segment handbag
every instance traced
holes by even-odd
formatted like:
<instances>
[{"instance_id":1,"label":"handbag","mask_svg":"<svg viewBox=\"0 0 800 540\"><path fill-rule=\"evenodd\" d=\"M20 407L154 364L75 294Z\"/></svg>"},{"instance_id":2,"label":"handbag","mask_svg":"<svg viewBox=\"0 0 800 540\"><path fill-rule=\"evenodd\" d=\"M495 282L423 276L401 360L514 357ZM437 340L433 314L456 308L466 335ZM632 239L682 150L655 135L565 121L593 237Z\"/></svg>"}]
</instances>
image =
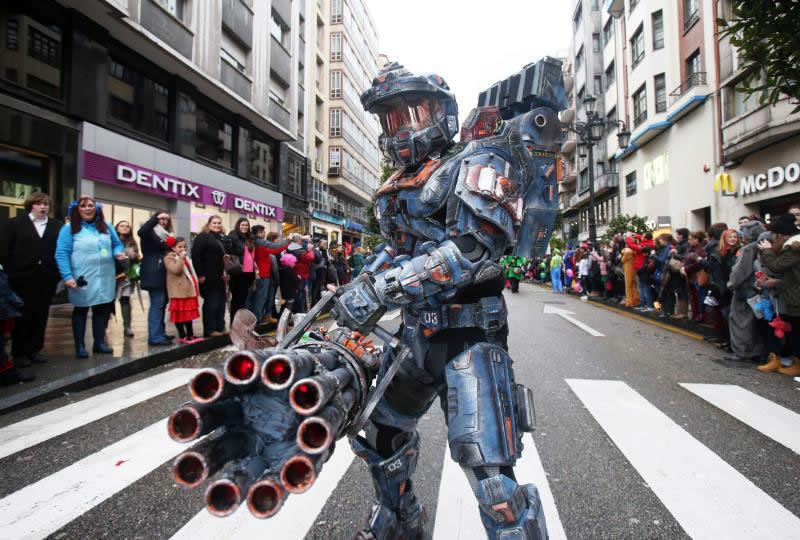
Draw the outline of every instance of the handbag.
<instances>
[{"instance_id":1,"label":"handbag","mask_svg":"<svg viewBox=\"0 0 800 540\"><path fill-rule=\"evenodd\" d=\"M236 255L225 254L223 258L223 263L225 272L232 276L240 275L243 271L241 263Z\"/></svg>"}]
</instances>

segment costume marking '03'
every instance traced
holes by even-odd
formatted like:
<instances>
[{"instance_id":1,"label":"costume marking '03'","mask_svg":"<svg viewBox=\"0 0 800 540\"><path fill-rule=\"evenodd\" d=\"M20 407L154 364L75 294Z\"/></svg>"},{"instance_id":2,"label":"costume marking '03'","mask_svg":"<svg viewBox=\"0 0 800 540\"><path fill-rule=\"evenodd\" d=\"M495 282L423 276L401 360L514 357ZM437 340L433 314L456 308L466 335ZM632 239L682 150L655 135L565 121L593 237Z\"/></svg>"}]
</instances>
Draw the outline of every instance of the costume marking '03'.
<instances>
[{"instance_id":1,"label":"costume marking '03'","mask_svg":"<svg viewBox=\"0 0 800 540\"><path fill-rule=\"evenodd\" d=\"M536 487L517 484L512 468L522 452L522 434L534 430L533 398L530 390L516 382L507 348L507 311L502 295L505 279L497 262L506 253L522 258L544 254L555 216L561 165L557 156L562 136L557 114L566 107L560 62L547 57L491 89L481 100L497 104L472 110L461 131L461 143L452 143L458 129L458 105L444 80L437 75L413 75L396 63L386 66L360 98L365 109L382 120L381 150L399 169L378 191L374 210L385 241L355 281L325 296L312 312L331 304L339 329L312 331L304 342L297 339L310 322L308 317L274 347L232 354L222 370L205 370L189 384L196 402L185 405L169 419L171 437L188 442L213 431L212 436L177 459L172 471L179 482L194 488L230 460L236 460L205 492L209 511L226 516L245 500L254 516L269 517L278 511L287 495L309 489L340 438L348 435L354 451L370 467L377 499L368 527L355 535L361 539L421 538L426 516L414 493L413 475L419 456L418 420L438 397L446 416L451 457L462 467L478 502L482 521L489 539L547 539L544 516ZM377 325L384 312L400 308L403 323L394 337ZM374 332L386 342L382 358L362 336Z\"/></svg>"}]
</instances>

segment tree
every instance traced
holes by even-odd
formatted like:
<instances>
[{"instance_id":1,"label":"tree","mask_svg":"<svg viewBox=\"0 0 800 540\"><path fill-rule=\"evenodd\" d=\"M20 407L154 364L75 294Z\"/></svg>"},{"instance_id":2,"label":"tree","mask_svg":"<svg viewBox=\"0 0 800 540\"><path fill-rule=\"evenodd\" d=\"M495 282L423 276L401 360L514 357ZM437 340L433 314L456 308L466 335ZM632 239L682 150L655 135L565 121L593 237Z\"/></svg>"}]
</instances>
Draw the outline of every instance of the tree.
<instances>
[{"instance_id":1,"label":"tree","mask_svg":"<svg viewBox=\"0 0 800 540\"><path fill-rule=\"evenodd\" d=\"M616 234L623 234L627 232L632 232L642 234L653 231L648 225L645 218L634 215L630 216L626 214L620 214L612 219L609 223L608 230L601 238L601 242L609 242Z\"/></svg>"},{"instance_id":2,"label":"tree","mask_svg":"<svg viewBox=\"0 0 800 540\"><path fill-rule=\"evenodd\" d=\"M729 20L719 19L720 37L730 37L730 43L738 49L742 68L749 73L744 82L744 92L750 96L754 94L759 95L760 104L768 103L774 105L786 95L797 105L792 112L800 112L800 31L798 31L798 17L800 6L797 0L731 0L732 15Z\"/></svg>"},{"instance_id":3,"label":"tree","mask_svg":"<svg viewBox=\"0 0 800 540\"><path fill-rule=\"evenodd\" d=\"M566 247L566 243L563 239L556 237L551 237L550 244L551 251L558 249L560 252L564 252Z\"/></svg>"}]
</instances>

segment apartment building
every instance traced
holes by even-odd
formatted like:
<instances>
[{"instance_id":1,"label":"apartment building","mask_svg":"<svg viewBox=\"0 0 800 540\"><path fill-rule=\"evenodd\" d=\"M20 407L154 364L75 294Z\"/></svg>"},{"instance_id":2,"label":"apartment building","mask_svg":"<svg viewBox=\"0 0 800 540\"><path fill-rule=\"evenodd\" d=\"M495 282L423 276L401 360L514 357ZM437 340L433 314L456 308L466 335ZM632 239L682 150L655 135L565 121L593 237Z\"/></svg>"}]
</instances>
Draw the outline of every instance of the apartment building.
<instances>
[{"instance_id":1,"label":"apartment building","mask_svg":"<svg viewBox=\"0 0 800 540\"><path fill-rule=\"evenodd\" d=\"M593 148L593 161L589 163L588 152L580 150L579 141L573 132L567 132L562 151L568 163L567 173L561 185L560 204L564 217L562 235L567 240L585 240L589 238L590 167L594 176L595 214L598 237L605 232L608 222L620 212L619 184L615 161L611 159L616 143L616 125L608 129L609 137L596 143ZM586 120L585 99L589 96L596 98L596 109L600 115L611 114L611 118L616 119L616 95L606 90L615 86L614 70L607 74L604 59L607 49L614 44L614 32L605 28L601 0L573 0L572 25L573 34L570 44L570 57L564 62L568 96L569 108L562 113L561 122L565 125Z\"/></svg>"},{"instance_id":2,"label":"apartment building","mask_svg":"<svg viewBox=\"0 0 800 540\"><path fill-rule=\"evenodd\" d=\"M220 215L228 230L241 215L274 231L306 230L310 223L305 145L305 3L298 0L72 0L30 2L7 0L0 10L0 221L22 212L22 203L29 192L42 189L54 198L53 214L62 218L68 201L84 194L106 203L105 218L114 222L126 219L138 227L154 209L166 209L174 215L178 233L187 236L200 230L210 215Z\"/></svg>"},{"instance_id":3,"label":"apartment building","mask_svg":"<svg viewBox=\"0 0 800 540\"><path fill-rule=\"evenodd\" d=\"M727 39L717 40L717 17L730 17L730 0L606 0L602 16L604 28L613 27L616 45L603 49L606 73L615 71L616 84L606 88L606 116L623 119L633 133L628 148L615 150L608 140L619 173L622 212L646 217L655 229L669 231L677 228L704 229L715 222L736 223L740 215L756 214L767 217L784 211L799 199L800 157L797 152L800 130L800 115L790 113L793 107L785 98L777 106L759 105L758 96L749 97L737 91L747 73L739 68L738 55ZM618 104L616 109L609 109L614 98Z\"/></svg>"},{"instance_id":4,"label":"apartment building","mask_svg":"<svg viewBox=\"0 0 800 540\"><path fill-rule=\"evenodd\" d=\"M380 129L374 116L364 112L360 103L360 95L371 83L378 70L377 32L365 0L313 0L312 7L316 15L316 39L314 59L316 83L309 93L309 101L314 103L313 141L309 140L307 151L313 162L311 194L313 212L312 231L315 237L340 244L345 242L352 245L360 242L367 222L367 210L379 181L381 155L377 145Z\"/></svg>"}]
</instances>

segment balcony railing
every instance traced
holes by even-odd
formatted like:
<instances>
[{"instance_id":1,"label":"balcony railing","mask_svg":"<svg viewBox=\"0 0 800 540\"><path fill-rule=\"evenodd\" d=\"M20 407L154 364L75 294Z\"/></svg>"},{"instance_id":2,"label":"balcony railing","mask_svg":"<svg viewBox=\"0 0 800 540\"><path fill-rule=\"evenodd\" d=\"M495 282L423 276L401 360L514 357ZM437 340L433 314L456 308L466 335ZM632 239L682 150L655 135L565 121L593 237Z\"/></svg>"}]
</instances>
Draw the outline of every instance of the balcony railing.
<instances>
[{"instance_id":1,"label":"balcony railing","mask_svg":"<svg viewBox=\"0 0 800 540\"><path fill-rule=\"evenodd\" d=\"M697 72L689 75L687 79L678 87L674 91L670 93L670 105L672 105L676 102L692 88L696 86L702 86L706 85L706 72Z\"/></svg>"}]
</instances>

